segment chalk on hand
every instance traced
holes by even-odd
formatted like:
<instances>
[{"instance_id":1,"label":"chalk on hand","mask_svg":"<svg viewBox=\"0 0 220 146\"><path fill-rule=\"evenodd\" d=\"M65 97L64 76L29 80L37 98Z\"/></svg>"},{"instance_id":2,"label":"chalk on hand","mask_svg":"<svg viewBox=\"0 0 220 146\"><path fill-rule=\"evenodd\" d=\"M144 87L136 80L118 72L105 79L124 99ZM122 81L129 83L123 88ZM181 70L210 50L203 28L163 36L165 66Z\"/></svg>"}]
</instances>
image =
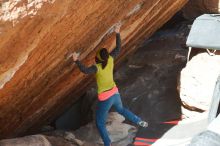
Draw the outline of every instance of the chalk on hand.
<instances>
[{"instance_id":1,"label":"chalk on hand","mask_svg":"<svg viewBox=\"0 0 220 146\"><path fill-rule=\"evenodd\" d=\"M81 55L80 54L80 52L71 52L72 53L68 53L66 58L68 59L72 57L74 53L76 53L77 56Z\"/></svg>"}]
</instances>

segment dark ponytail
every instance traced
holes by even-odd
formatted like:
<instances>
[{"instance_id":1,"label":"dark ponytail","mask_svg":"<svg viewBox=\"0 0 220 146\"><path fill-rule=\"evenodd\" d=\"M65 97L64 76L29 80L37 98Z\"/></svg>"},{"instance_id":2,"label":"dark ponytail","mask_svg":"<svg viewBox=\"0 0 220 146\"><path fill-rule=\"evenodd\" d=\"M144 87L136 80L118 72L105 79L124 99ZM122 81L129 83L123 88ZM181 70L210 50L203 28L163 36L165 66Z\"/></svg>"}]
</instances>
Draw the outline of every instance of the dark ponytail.
<instances>
[{"instance_id":1,"label":"dark ponytail","mask_svg":"<svg viewBox=\"0 0 220 146\"><path fill-rule=\"evenodd\" d=\"M107 49L106 48L102 48L97 54L96 58L95 58L97 63L101 63L102 64L102 68L103 70L106 66L108 62L109 54Z\"/></svg>"}]
</instances>

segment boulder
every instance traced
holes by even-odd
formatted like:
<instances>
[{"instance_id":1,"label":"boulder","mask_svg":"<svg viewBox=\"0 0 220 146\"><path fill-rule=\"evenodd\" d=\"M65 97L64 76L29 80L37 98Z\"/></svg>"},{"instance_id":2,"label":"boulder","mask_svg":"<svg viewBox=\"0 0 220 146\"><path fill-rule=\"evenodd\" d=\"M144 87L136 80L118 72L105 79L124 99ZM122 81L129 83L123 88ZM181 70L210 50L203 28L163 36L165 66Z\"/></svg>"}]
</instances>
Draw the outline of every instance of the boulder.
<instances>
[{"instance_id":1,"label":"boulder","mask_svg":"<svg viewBox=\"0 0 220 146\"><path fill-rule=\"evenodd\" d=\"M53 146L65 146L63 145L67 146L71 145L72 146L76 146L74 145L80 146L84 145L84 142L76 138L73 132L72 131L58 130L53 130L55 131L45 132L43 133L47 138Z\"/></svg>"},{"instance_id":2,"label":"boulder","mask_svg":"<svg viewBox=\"0 0 220 146\"><path fill-rule=\"evenodd\" d=\"M183 7L188 0L126 0L113 0L109 1L103 0L67 0L63 1L53 0L11 0L9 1L0 1L0 85L0 125L5 125L0 127L0 137L12 137L24 134L26 132L34 132L43 125L46 125L51 122L59 115L63 112L83 94L92 80L91 76L84 76L76 67L70 57L70 53L74 51L81 52L80 59L87 65L94 63L94 57L97 50L101 47L105 47L111 50L115 47L115 35L112 28L118 23L122 24L121 34L122 38L122 50L121 55L116 62L119 63L126 56L134 51L144 39L148 38L152 34L165 23L178 11Z\"/></svg>"},{"instance_id":3,"label":"boulder","mask_svg":"<svg viewBox=\"0 0 220 146\"><path fill-rule=\"evenodd\" d=\"M53 131L52 133L51 131L49 135L47 132L47 135L40 134L36 135L32 135L23 137L17 137L19 138L1 140L0 143L1 146L81 146L85 144L81 141L75 138L74 134L71 132L63 131L65 132L57 131Z\"/></svg>"},{"instance_id":4,"label":"boulder","mask_svg":"<svg viewBox=\"0 0 220 146\"><path fill-rule=\"evenodd\" d=\"M204 110L208 113L210 106L214 90L220 71L220 55L210 56L208 53L204 52L196 55L192 57L192 58L187 64L185 68L181 71L180 82L180 94L181 100L188 104L188 105L197 107ZM194 112L188 112L186 111L185 113L187 117L193 117L199 115L198 113Z\"/></svg>"},{"instance_id":5,"label":"boulder","mask_svg":"<svg viewBox=\"0 0 220 146\"><path fill-rule=\"evenodd\" d=\"M11 139L1 140L0 143L1 146L52 146L51 144L44 135L31 135L33 136L28 136L20 138Z\"/></svg>"}]
</instances>

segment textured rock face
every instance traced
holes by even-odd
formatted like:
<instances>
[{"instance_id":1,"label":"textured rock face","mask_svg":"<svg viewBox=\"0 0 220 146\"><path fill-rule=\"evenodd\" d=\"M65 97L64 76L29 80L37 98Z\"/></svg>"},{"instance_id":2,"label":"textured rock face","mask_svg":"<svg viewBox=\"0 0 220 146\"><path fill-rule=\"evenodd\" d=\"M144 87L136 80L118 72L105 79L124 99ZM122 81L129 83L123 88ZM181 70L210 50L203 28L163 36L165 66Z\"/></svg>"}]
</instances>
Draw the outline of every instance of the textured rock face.
<instances>
[{"instance_id":1,"label":"textured rock face","mask_svg":"<svg viewBox=\"0 0 220 146\"><path fill-rule=\"evenodd\" d=\"M113 26L117 23L122 23L122 30L121 34L123 43L123 49L121 57L117 62L137 48L143 39L148 37L160 27L185 4L188 0L135 0L131 1L125 0L114 0L106 2L105 0L73 0L68 0L64 1L58 0L40 0L36 1L16 0L10 1L0 1L1 5L0 14L0 93L0 131L0 137L11 137L21 134L30 129L36 128L43 124L50 122L61 113L82 94L86 87L91 82L92 78L84 76L74 65L70 58L68 58L68 54L73 51L80 51L82 60L88 65L93 63L95 52L99 47L105 47L110 50L114 48L115 44L114 34L112 32Z\"/></svg>"},{"instance_id":2,"label":"textured rock face","mask_svg":"<svg viewBox=\"0 0 220 146\"><path fill-rule=\"evenodd\" d=\"M183 10L184 14L185 17L189 19L194 19L200 15L204 14L205 13L220 13L220 1L218 0L192 0L190 1L188 2L190 3L187 3Z\"/></svg>"}]
</instances>

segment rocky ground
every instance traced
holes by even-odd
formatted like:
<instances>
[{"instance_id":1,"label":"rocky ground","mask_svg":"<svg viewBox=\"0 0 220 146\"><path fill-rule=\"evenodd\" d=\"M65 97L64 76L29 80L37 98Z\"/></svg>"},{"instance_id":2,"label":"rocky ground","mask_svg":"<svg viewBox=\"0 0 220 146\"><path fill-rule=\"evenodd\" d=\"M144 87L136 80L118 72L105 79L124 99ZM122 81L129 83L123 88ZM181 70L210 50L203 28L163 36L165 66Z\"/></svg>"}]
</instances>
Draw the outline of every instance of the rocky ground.
<instances>
[{"instance_id":1,"label":"rocky ground","mask_svg":"<svg viewBox=\"0 0 220 146\"><path fill-rule=\"evenodd\" d=\"M99 136L97 129L94 122L93 122L75 131L68 131L58 130L47 132L37 135L33 135L20 138L4 140L0 141L0 145L3 146L99 146L103 145L103 143ZM113 144L113 146L124 146L129 144L132 143L132 139L133 139L137 130L135 127L128 124L122 123L125 119L120 115L116 113L112 112L109 116L107 123L107 128L110 134Z\"/></svg>"}]
</instances>

